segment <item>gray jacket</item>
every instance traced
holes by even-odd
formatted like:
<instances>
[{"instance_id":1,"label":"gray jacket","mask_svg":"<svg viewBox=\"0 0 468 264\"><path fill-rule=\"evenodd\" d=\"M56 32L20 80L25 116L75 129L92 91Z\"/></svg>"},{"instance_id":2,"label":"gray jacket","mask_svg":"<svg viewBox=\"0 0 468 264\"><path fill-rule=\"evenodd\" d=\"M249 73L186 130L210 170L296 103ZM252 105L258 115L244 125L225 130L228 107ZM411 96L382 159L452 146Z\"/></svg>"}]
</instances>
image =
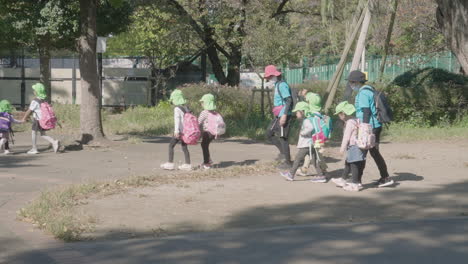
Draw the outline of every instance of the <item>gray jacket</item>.
<instances>
[{"instance_id":1,"label":"gray jacket","mask_svg":"<svg viewBox=\"0 0 468 264\"><path fill-rule=\"evenodd\" d=\"M297 148L309 148L310 144L312 144L312 133L314 129L312 122L308 119L307 118L303 120L301 128L299 135L299 139L298 141Z\"/></svg>"}]
</instances>

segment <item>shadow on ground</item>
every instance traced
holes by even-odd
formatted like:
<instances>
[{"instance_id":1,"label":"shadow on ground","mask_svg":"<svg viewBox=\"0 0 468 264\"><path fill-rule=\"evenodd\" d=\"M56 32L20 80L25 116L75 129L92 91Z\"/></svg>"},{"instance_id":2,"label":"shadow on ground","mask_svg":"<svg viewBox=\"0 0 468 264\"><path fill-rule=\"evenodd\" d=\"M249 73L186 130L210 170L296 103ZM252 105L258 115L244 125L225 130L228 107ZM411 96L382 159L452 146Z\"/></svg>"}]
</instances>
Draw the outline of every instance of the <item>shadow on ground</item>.
<instances>
[{"instance_id":1,"label":"shadow on ground","mask_svg":"<svg viewBox=\"0 0 468 264\"><path fill-rule=\"evenodd\" d=\"M285 205L260 206L233 213L218 229L223 231L236 230L241 232L205 233L192 233L202 231L204 228L190 221L174 226L175 230L188 230L187 232L175 233L155 227L152 232L138 233L131 230L113 230L113 235L97 237L98 242L81 242L45 250L49 255L62 254L68 247L91 259L95 263L380 263L464 263L468 257L468 197L466 193L468 181L462 181L433 188L382 189L373 197L364 197L357 193L344 192L301 203ZM47 262L30 262L33 251L20 253L11 258L9 263L36 263L41 264ZM407 181L420 181L424 177L404 172L396 174L402 185ZM139 239L115 240L118 234L143 238ZM164 238L168 235L179 235L189 232L193 234Z\"/></svg>"}]
</instances>

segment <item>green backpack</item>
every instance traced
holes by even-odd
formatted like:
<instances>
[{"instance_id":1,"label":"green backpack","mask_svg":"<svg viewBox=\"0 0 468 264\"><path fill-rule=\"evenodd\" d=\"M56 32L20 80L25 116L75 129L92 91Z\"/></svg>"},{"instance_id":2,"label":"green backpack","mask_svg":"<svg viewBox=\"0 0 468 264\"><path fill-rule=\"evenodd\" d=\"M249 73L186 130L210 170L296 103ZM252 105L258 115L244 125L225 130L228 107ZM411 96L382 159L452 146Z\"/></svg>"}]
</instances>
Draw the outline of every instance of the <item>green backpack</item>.
<instances>
[{"instance_id":1,"label":"green backpack","mask_svg":"<svg viewBox=\"0 0 468 264\"><path fill-rule=\"evenodd\" d=\"M314 144L317 141L321 142L319 143L324 143L330 139L332 130L332 121L330 117L326 115L322 115L318 113L314 113L313 117L309 117L309 119L312 123L314 128L314 133L312 136L312 140Z\"/></svg>"}]
</instances>

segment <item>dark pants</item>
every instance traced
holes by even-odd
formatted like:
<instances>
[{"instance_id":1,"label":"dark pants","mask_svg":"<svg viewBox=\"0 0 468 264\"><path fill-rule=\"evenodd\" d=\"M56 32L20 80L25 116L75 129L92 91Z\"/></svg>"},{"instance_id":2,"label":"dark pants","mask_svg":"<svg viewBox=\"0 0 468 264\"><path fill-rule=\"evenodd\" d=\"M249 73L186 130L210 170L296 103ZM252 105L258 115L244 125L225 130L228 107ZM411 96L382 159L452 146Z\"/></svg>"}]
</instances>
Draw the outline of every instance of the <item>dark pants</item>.
<instances>
[{"instance_id":1,"label":"dark pants","mask_svg":"<svg viewBox=\"0 0 468 264\"><path fill-rule=\"evenodd\" d=\"M291 116L288 116L284 127L281 127L279 123L279 118L274 118L267 128L267 138L277 147L281 154L288 163L291 163L290 150L288 139L290 129L291 121Z\"/></svg>"},{"instance_id":2,"label":"dark pants","mask_svg":"<svg viewBox=\"0 0 468 264\"><path fill-rule=\"evenodd\" d=\"M180 141L181 143L182 149L184 153L185 161L186 164L190 164L190 153L189 155L187 144L182 141L181 139L175 138L173 137L170 142L169 147L169 162L172 163L173 163L174 159L174 148L176 144Z\"/></svg>"},{"instance_id":3,"label":"dark pants","mask_svg":"<svg viewBox=\"0 0 468 264\"><path fill-rule=\"evenodd\" d=\"M385 178L389 177L389 173L388 172L386 163L379 150L380 135L382 130L382 126L378 128L374 128L373 131L374 135L375 133L376 142L376 146L373 148L369 150L370 154L374 160L375 161L380 173L380 178Z\"/></svg>"},{"instance_id":4,"label":"dark pants","mask_svg":"<svg viewBox=\"0 0 468 264\"><path fill-rule=\"evenodd\" d=\"M203 163L206 164L210 163L211 161L210 153L209 150L209 146L214 137L211 133L205 131L205 132L202 133L202 140L201 145L203 153Z\"/></svg>"},{"instance_id":5,"label":"dark pants","mask_svg":"<svg viewBox=\"0 0 468 264\"><path fill-rule=\"evenodd\" d=\"M311 152L310 161L313 165L315 168L318 176L325 176L321 166L319 163L319 158L316 149L312 147Z\"/></svg>"},{"instance_id":6,"label":"dark pants","mask_svg":"<svg viewBox=\"0 0 468 264\"><path fill-rule=\"evenodd\" d=\"M343 178L347 178L348 175L351 171L352 176L351 179L353 183L362 183L362 179L363 173L365 166L365 162L367 161L363 160L365 161L359 161L350 163L346 162L345 161L345 166L343 174Z\"/></svg>"},{"instance_id":7,"label":"dark pants","mask_svg":"<svg viewBox=\"0 0 468 264\"><path fill-rule=\"evenodd\" d=\"M297 170L308 154L309 156L309 148L299 148L292 166L290 172L293 178ZM321 168L317 162L317 155L314 149L312 149L311 163L314 165L318 175L322 176L323 172Z\"/></svg>"}]
</instances>

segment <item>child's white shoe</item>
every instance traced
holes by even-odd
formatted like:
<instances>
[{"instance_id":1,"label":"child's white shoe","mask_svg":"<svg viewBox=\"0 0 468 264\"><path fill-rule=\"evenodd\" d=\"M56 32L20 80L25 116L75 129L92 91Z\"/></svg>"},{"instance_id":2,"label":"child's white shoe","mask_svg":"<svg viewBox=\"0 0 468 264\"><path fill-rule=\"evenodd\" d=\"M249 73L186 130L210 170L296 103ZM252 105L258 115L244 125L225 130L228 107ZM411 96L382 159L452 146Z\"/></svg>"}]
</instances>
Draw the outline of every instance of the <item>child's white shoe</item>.
<instances>
[{"instance_id":1,"label":"child's white shoe","mask_svg":"<svg viewBox=\"0 0 468 264\"><path fill-rule=\"evenodd\" d=\"M28 151L27 154L38 154L39 153L37 149L32 149Z\"/></svg>"},{"instance_id":2,"label":"child's white shoe","mask_svg":"<svg viewBox=\"0 0 468 264\"><path fill-rule=\"evenodd\" d=\"M182 164L184 165L180 165L179 168L178 166L179 170L190 171L192 170L192 168L191 164Z\"/></svg>"},{"instance_id":3,"label":"child's white shoe","mask_svg":"<svg viewBox=\"0 0 468 264\"><path fill-rule=\"evenodd\" d=\"M359 184L353 183L350 183L346 184L343 188L344 190L354 192L358 192L363 189L362 185L360 186Z\"/></svg>"},{"instance_id":4,"label":"child's white shoe","mask_svg":"<svg viewBox=\"0 0 468 264\"><path fill-rule=\"evenodd\" d=\"M8 150L6 150L2 153L5 155L8 155L13 153Z\"/></svg>"},{"instance_id":5,"label":"child's white shoe","mask_svg":"<svg viewBox=\"0 0 468 264\"><path fill-rule=\"evenodd\" d=\"M174 170L175 168L175 167L174 163L167 162L165 163L160 166L162 169L169 170Z\"/></svg>"},{"instance_id":6,"label":"child's white shoe","mask_svg":"<svg viewBox=\"0 0 468 264\"><path fill-rule=\"evenodd\" d=\"M343 187L347 185L345 184L349 183L344 179L340 177L341 178L332 178L331 181L336 185L340 187Z\"/></svg>"},{"instance_id":7,"label":"child's white shoe","mask_svg":"<svg viewBox=\"0 0 468 264\"><path fill-rule=\"evenodd\" d=\"M56 154L60 146L60 142L59 140L55 140L52 144L53 149Z\"/></svg>"}]
</instances>

